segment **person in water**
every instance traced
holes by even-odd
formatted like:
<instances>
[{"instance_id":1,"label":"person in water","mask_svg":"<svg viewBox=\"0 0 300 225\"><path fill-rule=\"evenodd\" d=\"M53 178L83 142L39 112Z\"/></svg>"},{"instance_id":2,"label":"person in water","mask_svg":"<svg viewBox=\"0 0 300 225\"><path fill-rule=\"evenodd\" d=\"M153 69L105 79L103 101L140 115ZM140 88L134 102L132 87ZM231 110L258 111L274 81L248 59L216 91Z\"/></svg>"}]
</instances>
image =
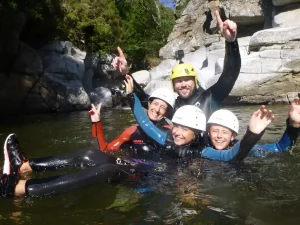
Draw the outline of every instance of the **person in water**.
<instances>
[{"instance_id":1,"label":"person in water","mask_svg":"<svg viewBox=\"0 0 300 225\"><path fill-rule=\"evenodd\" d=\"M210 138L211 145L215 150L214 152L209 148L204 148L200 156L225 161L230 161L232 157L236 154L236 151L224 150L225 149L232 149L232 146L238 142L235 138L238 133L239 129L239 123L237 118L231 111L222 109L213 113L209 119L207 125L208 130L208 134ZM295 144L300 133L300 100L297 96L293 101L290 106L286 123L286 128L282 136L278 142L270 144L255 145L249 153L249 155L258 156L265 156L267 152L282 152L286 151ZM263 105L260 110L262 111L266 109ZM233 153L231 154L227 154L227 151Z\"/></svg>"},{"instance_id":2,"label":"person in water","mask_svg":"<svg viewBox=\"0 0 300 225\"><path fill-rule=\"evenodd\" d=\"M156 143L149 139L139 126L131 126L123 131L120 136L108 143L107 143L105 139L100 115L101 105L97 110L93 104L91 110L89 111L92 123L92 136L97 138L98 145L101 151L109 153L121 149L125 144L129 144L132 151L129 153L126 149L126 154L134 157L134 160L145 160L156 156L151 152L156 150ZM19 154L12 157L16 160L15 164L19 167L18 169L20 173L33 171L38 172L48 170L55 170L66 167L75 166L84 166L86 167L93 166L105 163L111 163L116 161L116 159L102 154L96 149L89 149L87 150L81 150L73 152L61 154L60 155L37 158L31 158L29 159L22 154ZM160 129L169 129L169 123L166 117L172 113L175 99L172 91L164 87L153 92L149 99L149 107L147 113L150 120ZM128 79L128 83L127 88L133 87L132 83L132 79Z\"/></svg>"},{"instance_id":3,"label":"person in water","mask_svg":"<svg viewBox=\"0 0 300 225\"><path fill-rule=\"evenodd\" d=\"M183 106L176 111L172 119L173 124L173 128L167 132L159 130L147 117L137 96L134 93L129 95L131 100L130 102L135 118L140 126L148 136L162 146L165 150L165 154L177 155L179 158L193 157L198 157L199 151L201 157L202 157L220 160L227 159L224 161L241 161L246 157L248 153L261 137L265 129L274 119L274 117L271 110L268 110L263 106L253 113L250 119L249 125L247 130L241 141L237 143L229 151L218 151L214 148L215 146L202 149L198 146L202 141L202 136L206 129L206 116L198 107L189 105ZM201 153L205 151L205 155ZM224 146L225 149L228 146Z\"/></svg>"},{"instance_id":4,"label":"person in water","mask_svg":"<svg viewBox=\"0 0 300 225\"><path fill-rule=\"evenodd\" d=\"M217 10L215 13L220 30L225 39L225 52L224 69L219 79L216 83L206 90L203 90L199 85L195 68L192 64L185 63L174 66L170 75L170 79L173 89L178 95L175 103L174 112L183 105L194 105L200 108L205 114L207 118L216 110L220 109L221 104L231 91L239 74L241 65L241 60L238 43L236 38L237 32L237 26L233 21L227 20L223 22ZM114 67L123 74L128 74L128 69L127 62L123 53L122 49L118 47L119 56L114 59L113 64ZM143 90L135 81L134 83L134 91L140 100L143 106L147 107L148 95Z\"/></svg>"},{"instance_id":5,"label":"person in water","mask_svg":"<svg viewBox=\"0 0 300 225\"><path fill-rule=\"evenodd\" d=\"M100 119L100 106L97 110L92 104L92 108L89 112L91 116L92 124L92 135L98 139L100 149L104 151L113 151L118 149L126 142L130 142L134 147L131 155L121 159L97 150L84 150L53 156L38 158L28 159L21 153L19 144L16 135L12 134L7 137L4 146L5 160L3 174L0 181L0 188L3 197L17 195L26 193L28 196L37 197L42 197L66 192L86 186L104 182L108 180L113 181L119 181L131 176L142 176L154 167L157 160L160 160L159 153L156 148L147 144L145 140L147 136L136 126L126 129L120 136L111 143L107 143L105 140ZM175 99L172 91L164 88L154 91L149 99L149 104L148 115L150 120L162 129L169 124L165 121L165 116L172 112ZM61 176L39 179L22 180L18 181L18 174L31 171L36 171L55 170L71 166L85 166L94 167L76 173L66 174ZM132 87L132 84L127 86L127 88ZM133 82L130 79L128 83ZM144 172L137 172L137 170L142 171Z\"/></svg>"}]
</instances>

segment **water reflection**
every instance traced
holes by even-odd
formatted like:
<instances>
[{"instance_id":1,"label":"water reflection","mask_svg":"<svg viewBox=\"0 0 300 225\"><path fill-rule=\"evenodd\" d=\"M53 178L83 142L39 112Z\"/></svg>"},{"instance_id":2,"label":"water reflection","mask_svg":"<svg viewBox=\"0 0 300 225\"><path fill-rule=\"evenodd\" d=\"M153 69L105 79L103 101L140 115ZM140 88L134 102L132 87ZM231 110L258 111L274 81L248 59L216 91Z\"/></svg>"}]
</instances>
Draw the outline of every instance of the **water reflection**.
<instances>
[{"instance_id":1,"label":"water reflection","mask_svg":"<svg viewBox=\"0 0 300 225\"><path fill-rule=\"evenodd\" d=\"M55 197L42 199L27 198L5 199L1 200L0 220L2 224L45 224L49 223L66 224L146 224L252 224L298 224L300 220L298 213L300 203L299 176L300 156L298 152L299 144L292 151L281 154L269 154L264 158L248 157L243 164L237 165L200 159L194 161L189 167L171 174L152 174L150 179L137 184L137 187L151 186L152 192L148 193L138 193L133 191L134 185L114 185L110 184L92 187ZM3 143L6 135L12 132L17 133L21 143L21 147L28 157L35 157L58 154L97 146L91 138L90 122L88 114L83 112L24 116L1 121L0 142ZM105 110L102 119L107 140L111 140L119 134L128 126L136 123L129 110ZM271 106L277 118L262 138L262 143L270 143L279 139L284 129L288 106ZM231 108L239 116L241 127L240 137L244 132L251 114L257 107L256 106ZM55 173L48 172L28 174L24 176L35 178L63 173L60 171ZM73 169L68 169L62 172L68 172Z\"/></svg>"}]
</instances>

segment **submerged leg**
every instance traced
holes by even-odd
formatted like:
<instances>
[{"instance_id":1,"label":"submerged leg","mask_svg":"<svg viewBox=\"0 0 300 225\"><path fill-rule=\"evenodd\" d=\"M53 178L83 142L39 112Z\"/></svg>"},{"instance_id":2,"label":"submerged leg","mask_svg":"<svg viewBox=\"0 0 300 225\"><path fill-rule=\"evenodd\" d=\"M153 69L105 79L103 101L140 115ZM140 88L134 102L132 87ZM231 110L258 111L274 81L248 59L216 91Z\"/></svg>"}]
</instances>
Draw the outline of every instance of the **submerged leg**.
<instances>
[{"instance_id":1,"label":"submerged leg","mask_svg":"<svg viewBox=\"0 0 300 225\"><path fill-rule=\"evenodd\" d=\"M59 176L42 179L35 179L27 180L25 185L26 195L33 197L46 197L50 196L69 192L78 189L85 187L103 183L112 182L118 182L124 179L128 176L128 173L118 167L118 166L110 164L104 164L97 166L93 167L73 173L66 174Z\"/></svg>"}]
</instances>

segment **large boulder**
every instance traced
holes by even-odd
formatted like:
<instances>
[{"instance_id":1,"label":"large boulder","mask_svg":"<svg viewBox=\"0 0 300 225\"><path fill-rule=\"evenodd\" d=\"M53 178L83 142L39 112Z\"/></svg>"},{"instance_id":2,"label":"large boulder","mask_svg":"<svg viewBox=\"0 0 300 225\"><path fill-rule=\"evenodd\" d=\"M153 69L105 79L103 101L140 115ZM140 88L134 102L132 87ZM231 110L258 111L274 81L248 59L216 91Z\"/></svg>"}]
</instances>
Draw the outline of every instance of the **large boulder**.
<instances>
[{"instance_id":1,"label":"large boulder","mask_svg":"<svg viewBox=\"0 0 300 225\"><path fill-rule=\"evenodd\" d=\"M257 51L258 50L262 47L264 46L279 45L285 44L292 41L298 41L300 38L300 26L294 26L290 27L274 28L260 31L257 32L251 37L249 45L249 50L253 51Z\"/></svg>"},{"instance_id":2,"label":"large boulder","mask_svg":"<svg viewBox=\"0 0 300 225\"><path fill-rule=\"evenodd\" d=\"M58 41L60 42L56 42L50 43L40 49L39 52L40 56L41 56L44 68L44 72L48 74L60 74L66 76L71 76L77 80L81 80L83 77L85 69L83 59L84 53L79 53L77 49L72 49L72 43L68 42ZM75 58L74 56L78 57L80 58Z\"/></svg>"},{"instance_id":3,"label":"large boulder","mask_svg":"<svg viewBox=\"0 0 300 225\"><path fill-rule=\"evenodd\" d=\"M288 5L277 10L272 22L273 27L281 27L296 26L296 25L300 26L300 4L294 4L292 5Z\"/></svg>"}]
</instances>

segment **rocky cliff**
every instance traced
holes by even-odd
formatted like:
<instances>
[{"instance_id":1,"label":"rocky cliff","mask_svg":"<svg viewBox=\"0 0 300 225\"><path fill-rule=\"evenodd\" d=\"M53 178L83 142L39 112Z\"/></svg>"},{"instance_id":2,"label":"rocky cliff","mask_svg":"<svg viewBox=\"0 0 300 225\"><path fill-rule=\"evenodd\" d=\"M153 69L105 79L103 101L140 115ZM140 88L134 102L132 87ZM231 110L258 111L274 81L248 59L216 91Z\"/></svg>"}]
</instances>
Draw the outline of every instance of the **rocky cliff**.
<instances>
[{"instance_id":1,"label":"rocky cliff","mask_svg":"<svg viewBox=\"0 0 300 225\"><path fill-rule=\"evenodd\" d=\"M179 49L183 49L185 53L184 61L189 62L194 64L197 70L201 87L207 88L213 84L218 78L223 68L224 48L224 40L218 33L214 16L211 12L218 6L224 19L228 18L238 23L238 38L242 60L241 72L228 101L233 104L287 102L300 91L299 81L300 75L300 1L294 0L280 1L260 0L226 0L222 1L190 0L186 7L182 12L175 25L173 31L169 36L168 42L160 51L160 56L165 59L160 65L149 72L149 76L150 82L145 89L150 93L157 87L165 86L170 87L169 76L171 69L176 63L174 59L174 52Z\"/></svg>"}]
</instances>

